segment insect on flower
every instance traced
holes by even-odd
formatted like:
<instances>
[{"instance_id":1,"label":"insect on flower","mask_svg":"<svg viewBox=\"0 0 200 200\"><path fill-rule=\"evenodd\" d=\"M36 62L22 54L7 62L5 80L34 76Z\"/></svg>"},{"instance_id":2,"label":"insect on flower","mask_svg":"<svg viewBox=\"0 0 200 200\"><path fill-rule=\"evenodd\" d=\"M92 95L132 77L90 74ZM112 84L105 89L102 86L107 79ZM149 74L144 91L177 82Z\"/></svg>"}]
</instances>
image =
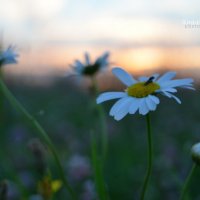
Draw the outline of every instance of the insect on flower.
<instances>
[{"instance_id":1,"label":"insect on flower","mask_svg":"<svg viewBox=\"0 0 200 200\"><path fill-rule=\"evenodd\" d=\"M115 99L119 99L112 107L109 114L114 117L115 120L120 120L128 114L135 114L139 109L139 114L146 115L150 111L154 111L160 102L159 97L158 99L157 94L161 94L168 97L168 98L172 98L176 100L179 104L181 103L180 99L173 94L177 92L177 87L182 88L190 89L194 89L193 86L193 79L189 78L181 79L173 79L177 73L170 71L161 76L159 74L155 74L149 77L143 76L137 80L121 68L117 68L113 68L112 73L123 83L127 86L126 90L123 92L106 92L101 94L97 99L97 104L110 100Z\"/></svg>"}]
</instances>

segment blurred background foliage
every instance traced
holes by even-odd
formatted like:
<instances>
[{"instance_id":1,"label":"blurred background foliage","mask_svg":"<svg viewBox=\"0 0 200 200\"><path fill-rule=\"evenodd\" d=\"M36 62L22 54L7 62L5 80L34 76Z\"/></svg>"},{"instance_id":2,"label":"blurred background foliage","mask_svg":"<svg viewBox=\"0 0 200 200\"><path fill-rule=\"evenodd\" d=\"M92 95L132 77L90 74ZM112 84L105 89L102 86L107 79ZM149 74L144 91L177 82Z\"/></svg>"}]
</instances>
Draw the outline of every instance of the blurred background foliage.
<instances>
[{"instance_id":1,"label":"blurred background foliage","mask_svg":"<svg viewBox=\"0 0 200 200\"><path fill-rule=\"evenodd\" d=\"M8 86L18 99L37 119L46 130L54 143L58 151L65 169L71 183L76 190L80 199L95 199L95 190L94 186L93 173L90 160L91 154L90 131L95 130L94 134L99 134L98 114L95 108L95 99L91 92L90 86L80 87L72 81L66 78L54 81L54 84L36 86L23 84L19 81L11 82L7 80ZM148 199L178 199L179 192L182 184L192 164L190 152L191 146L195 143L200 141L200 125L199 121L200 117L200 110L199 108L200 96L198 92L180 90L178 95L183 100L181 105L170 99L161 97L161 103L156 111L151 113L153 132L153 138L154 160L153 173L150 186L147 195ZM31 195L38 194L38 184L44 176L50 173L53 181L59 178L52 158L45 146L32 128L23 118L19 113L12 109L9 103L1 95L0 154L0 181L7 180L8 186L8 192L11 200L20 199L30 199ZM105 112L109 138L109 145L104 174L108 191L111 199L138 199L146 168L147 159L146 138L146 123L144 118L139 115L129 115L119 122L115 121L108 114L113 101L103 104ZM200 169L193 178L190 188L190 199L199 199L199 181ZM63 196L68 197L63 188L61 188L54 195L54 199L63 199ZM123 87L119 83L117 87Z\"/></svg>"}]
</instances>

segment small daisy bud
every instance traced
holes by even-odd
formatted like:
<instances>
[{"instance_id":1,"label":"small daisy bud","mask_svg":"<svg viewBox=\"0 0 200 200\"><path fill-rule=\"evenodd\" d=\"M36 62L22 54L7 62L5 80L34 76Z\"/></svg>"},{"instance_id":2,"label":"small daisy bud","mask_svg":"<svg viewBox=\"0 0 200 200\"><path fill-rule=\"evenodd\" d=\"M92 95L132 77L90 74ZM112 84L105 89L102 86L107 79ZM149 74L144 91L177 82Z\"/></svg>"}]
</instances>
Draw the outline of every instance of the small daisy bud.
<instances>
[{"instance_id":1,"label":"small daisy bud","mask_svg":"<svg viewBox=\"0 0 200 200\"><path fill-rule=\"evenodd\" d=\"M198 144L193 145L191 149L192 158L195 163L200 166L200 143L196 143Z\"/></svg>"}]
</instances>

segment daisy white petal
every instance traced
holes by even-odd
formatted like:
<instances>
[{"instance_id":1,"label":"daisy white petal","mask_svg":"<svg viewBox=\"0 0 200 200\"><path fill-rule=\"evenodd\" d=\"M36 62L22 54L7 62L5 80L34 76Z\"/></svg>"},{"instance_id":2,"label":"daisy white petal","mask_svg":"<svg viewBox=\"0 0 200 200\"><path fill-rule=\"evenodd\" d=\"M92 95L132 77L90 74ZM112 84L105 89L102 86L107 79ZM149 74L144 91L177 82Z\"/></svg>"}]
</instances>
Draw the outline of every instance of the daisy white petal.
<instances>
[{"instance_id":1,"label":"daisy white petal","mask_svg":"<svg viewBox=\"0 0 200 200\"><path fill-rule=\"evenodd\" d=\"M119 98L125 97L128 95L124 92L104 92L106 93L102 93L101 96L100 94L96 101L97 103L98 104L99 104L106 101Z\"/></svg>"},{"instance_id":2,"label":"daisy white petal","mask_svg":"<svg viewBox=\"0 0 200 200\"><path fill-rule=\"evenodd\" d=\"M171 94L167 92L164 91L160 94L164 94L163 95L168 97L171 98Z\"/></svg>"},{"instance_id":3,"label":"daisy white petal","mask_svg":"<svg viewBox=\"0 0 200 200\"><path fill-rule=\"evenodd\" d=\"M135 114L139 108L140 103L140 99L136 98L134 98L133 97L132 102L129 108L129 113L131 114Z\"/></svg>"},{"instance_id":4,"label":"daisy white petal","mask_svg":"<svg viewBox=\"0 0 200 200\"><path fill-rule=\"evenodd\" d=\"M120 105L120 106L117 111L116 113L115 111L114 118L114 119L118 121L119 120L120 120L126 116L124 115L127 115L129 111L129 109L131 102L132 99L131 98L127 98L125 102L124 100L124 103Z\"/></svg>"},{"instance_id":5,"label":"daisy white petal","mask_svg":"<svg viewBox=\"0 0 200 200\"><path fill-rule=\"evenodd\" d=\"M164 81L167 81L173 78L174 76L175 78L176 72L171 71L169 72L168 72L161 76L157 81L157 83L160 83Z\"/></svg>"},{"instance_id":6,"label":"daisy white petal","mask_svg":"<svg viewBox=\"0 0 200 200\"><path fill-rule=\"evenodd\" d=\"M170 87L180 87L187 86L189 85L190 87L193 82L193 79L189 78L186 79L182 79L172 80L160 83L161 87L161 88Z\"/></svg>"},{"instance_id":7,"label":"daisy white petal","mask_svg":"<svg viewBox=\"0 0 200 200\"><path fill-rule=\"evenodd\" d=\"M101 56L102 57L100 58L105 60L109 57L110 53L108 52L106 52Z\"/></svg>"},{"instance_id":8,"label":"daisy white petal","mask_svg":"<svg viewBox=\"0 0 200 200\"><path fill-rule=\"evenodd\" d=\"M183 88L191 90L195 90L196 89L190 86L186 86Z\"/></svg>"},{"instance_id":9,"label":"daisy white petal","mask_svg":"<svg viewBox=\"0 0 200 200\"><path fill-rule=\"evenodd\" d=\"M177 92L177 89L173 88L165 88L163 89L158 90L155 92L160 92L164 91L173 93Z\"/></svg>"},{"instance_id":10,"label":"daisy white petal","mask_svg":"<svg viewBox=\"0 0 200 200\"><path fill-rule=\"evenodd\" d=\"M108 62L108 58L110 54L109 52L105 52L101 57L97 58L97 61L96 59L95 64L100 64L102 68L103 67L106 67L109 63Z\"/></svg>"},{"instance_id":11,"label":"daisy white petal","mask_svg":"<svg viewBox=\"0 0 200 200\"><path fill-rule=\"evenodd\" d=\"M125 97L123 98L122 98L115 103L112 107L109 113L111 116L114 116L118 111L122 106L123 108L124 103L125 105L127 101L128 101L129 97Z\"/></svg>"},{"instance_id":12,"label":"daisy white petal","mask_svg":"<svg viewBox=\"0 0 200 200\"><path fill-rule=\"evenodd\" d=\"M151 98L147 97L148 98L145 98L146 103L149 109L150 110L154 111L156 109L157 105Z\"/></svg>"},{"instance_id":13,"label":"daisy white petal","mask_svg":"<svg viewBox=\"0 0 200 200\"><path fill-rule=\"evenodd\" d=\"M149 112L149 109L146 103L145 98L141 99L139 108L139 112L140 114L145 115Z\"/></svg>"},{"instance_id":14,"label":"daisy white petal","mask_svg":"<svg viewBox=\"0 0 200 200\"><path fill-rule=\"evenodd\" d=\"M76 60L74 66L73 66L76 72L80 74L81 74L84 67L82 63L78 60Z\"/></svg>"},{"instance_id":15,"label":"daisy white petal","mask_svg":"<svg viewBox=\"0 0 200 200\"><path fill-rule=\"evenodd\" d=\"M181 104L181 100L177 97L176 96L171 94L172 98L174 98L177 102L177 103Z\"/></svg>"},{"instance_id":16,"label":"daisy white petal","mask_svg":"<svg viewBox=\"0 0 200 200\"><path fill-rule=\"evenodd\" d=\"M165 88L164 90L168 92L174 93L177 92L177 89L173 88Z\"/></svg>"},{"instance_id":17,"label":"daisy white petal","mask_svg":"<svg viewBox=\"0 0 200 200\"><path fill-rule=\"evenodd\" d=\"M177 102L177 103L181 104L181 102L179 98L172 94L167 92L163 92L164 95L170 98L174 98Z\"/></svg>"},{"instance_id":18,"label":"daisy white petal","mask_svg":"<svg viewBox=\"0 0 200 200\"><path fill-rule=\"evenodd\" d=\"M137 82L132 76L122 69L120 68L113 68L112 71L113 74L123 83L127 86L130 86L136 83Z\"/></svg>"},{"instance_id":19,"label":"daisy white petal","mask_svg":"<svg viewBox=\"0 0 200 200\"><path fill-rule=\"evenodd\" d=\"M84 65L78 60L75 60L75 66L78 67L82 67L83 69Z\"/></svg>"},{"instance_id":20,"label":"daisy white petal","mask_svg":"<svg viewBox=\"0 0 200 200\"><path fill-rule=\"evenodd\" d=\"M86 65L90 65L90 58L88 53L86 51L85 55L85 59Z\"/></svg>"},{"instance_id":21,"label":"daisy white petal","mask_svg":"<svg viewBox=\"0 0 200 200\"><path fill-rule=\"evenodd\" d=\"M159 98L153 95L149 95L149 98L154 102L157 104L161 103L160 102Z\"/></svg>"}]
</instances>

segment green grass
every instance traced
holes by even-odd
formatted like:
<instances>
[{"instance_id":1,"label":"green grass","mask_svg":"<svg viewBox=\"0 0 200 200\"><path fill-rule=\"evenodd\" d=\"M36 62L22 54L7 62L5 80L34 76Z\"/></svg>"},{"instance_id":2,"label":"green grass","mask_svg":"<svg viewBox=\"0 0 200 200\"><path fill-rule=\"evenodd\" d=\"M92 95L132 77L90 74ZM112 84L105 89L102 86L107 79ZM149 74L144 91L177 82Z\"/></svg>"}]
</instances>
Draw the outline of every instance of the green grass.
<instances>
[{"instance_id":1,"label":"green grass","mask_svg":"<svg viewBox=\"0 0 200 200\"><path fill-rule=\"evenodd\" d=\"M152 120L153 144L154 156L153 173L147 195L148 200L164 199L177 200L182 183L186 176L192 164L190 153L190 149L193 144L200 141L200 96L199 92L180 90L178 96L182 99L182 104L178 105L174 100L161 97L161 102L156 111L151 113ZM90 130L94 129L99 135L98 124L98 116L94 108L93 96L87 91L83 91L68 82L62 82L62 81L48 87L30 87L13 83L9 87L18 99L37 119L52 139L59 153L68 175L68 161L71 155L78 154L90 157ZM112 200L119 200L123 199L128 200L138 199L145 173L147 160L146 143L146 125L145 118L139 115L130 115L118 122L114 121L108 114L113 102L113 101L104 104L104 108L107 118L107 122L109 133L109 144L104 176L106 181L107 189ZM16 190L21 199L26 199L32 194L37 193L37 183L42 174L38 171L37 160L30 148L29 144L37 136L30 126L26 124L20 114L13 110L9 103L4 99L1 113L0 136L0 180L6 179L15 185L13 190ZM199 189L199 185L200 169L192 180L189 199L194 200L200 198ZM51 172L53 178L58 178L58 173L50 155L47 151L45 154L45 162L48 168ZM71 182L78 194L82 193L84 180L94 179L92 174L77 183L73 181L73 177L70 177ZM67 194L63 189L56 194L55 199L67 199Z\"/></svg>"}]
</instances>

